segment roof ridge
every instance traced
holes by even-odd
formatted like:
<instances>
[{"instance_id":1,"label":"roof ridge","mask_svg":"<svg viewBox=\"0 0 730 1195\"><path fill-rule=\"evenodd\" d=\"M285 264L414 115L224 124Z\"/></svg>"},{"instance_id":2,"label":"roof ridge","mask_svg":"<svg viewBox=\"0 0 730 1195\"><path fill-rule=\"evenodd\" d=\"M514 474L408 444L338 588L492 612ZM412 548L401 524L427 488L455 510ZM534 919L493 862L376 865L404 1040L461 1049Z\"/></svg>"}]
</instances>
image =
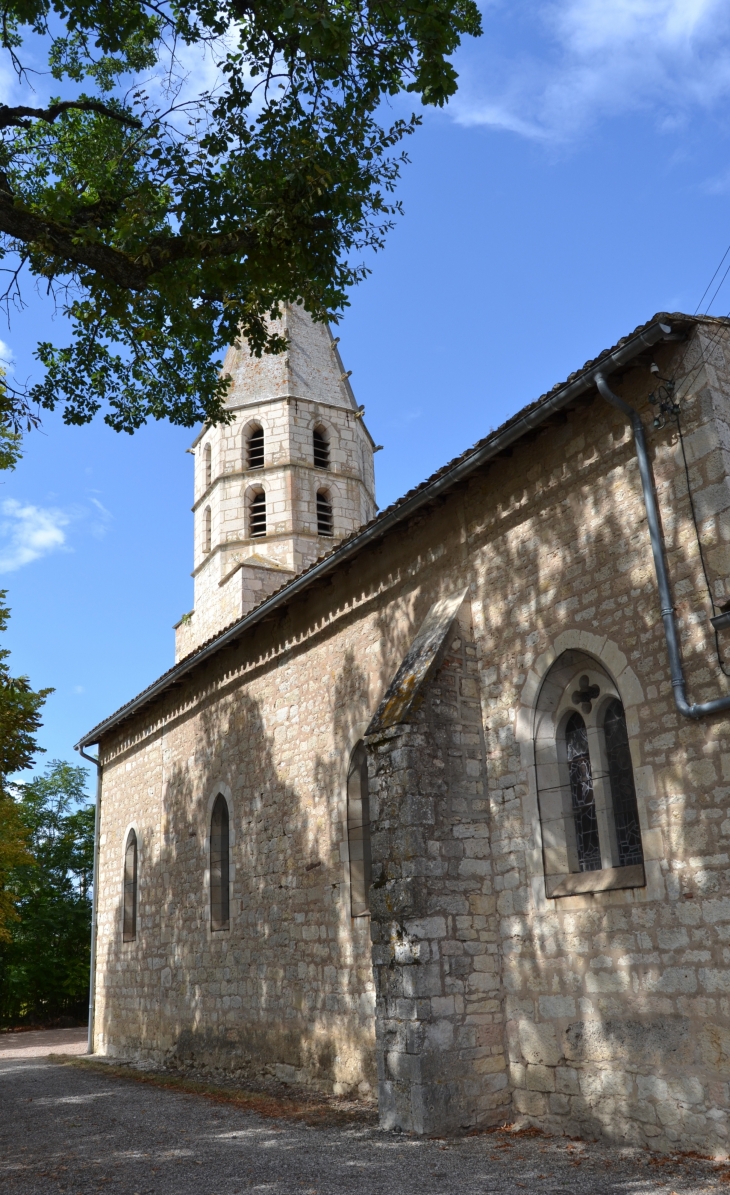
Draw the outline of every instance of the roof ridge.
<instances>
[{"instance_id":1,"label":"roof ridge","mask_svg":"<svg viewBox=\"0 0 730 1195\"><path fill-rule=\"evenodd\" d=\"M620 340L611 348L606 349L535 400L520 409L487 435L439 469L341 541L331 551L324 554L265 598L256 606L202 643L114 713L99 723L79 741L78 747L96 743L102 730L109 729L164 689L168 680L179 670L189 671L195 664L196 658L207 659L219 639L223 648L232 637L238 625L242 630L255 622L255 615L289 589L297 592L308 574L320 571L323 564L339 555L345 555L344 550L360 537L369 542L371 532L379 525L390 521L395 514L436 483L464 465L492 442L507 434L511 428L549 404L561 391L568 389L606 359L615 355L635 338L643 345L642 333L668 321L694 324L710 322L730 324L729 317L697 317L679 313L660 312Z\"/></svg>"}]
</instances>

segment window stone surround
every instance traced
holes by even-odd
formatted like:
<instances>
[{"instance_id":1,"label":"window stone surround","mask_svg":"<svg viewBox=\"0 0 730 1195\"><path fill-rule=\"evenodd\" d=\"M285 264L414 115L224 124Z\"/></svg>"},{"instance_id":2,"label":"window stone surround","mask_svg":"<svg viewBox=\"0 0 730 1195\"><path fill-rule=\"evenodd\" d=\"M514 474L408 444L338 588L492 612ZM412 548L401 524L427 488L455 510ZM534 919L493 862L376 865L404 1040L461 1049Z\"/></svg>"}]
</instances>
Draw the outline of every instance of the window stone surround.
<instances>
[{"instance_id":1,"label":"window stone surround","mask_svg":"<svg viewBox=\"0 0 730 1195\"><path fill-rule=\"evenodd\" d=\"M661 836L650 827L646 802L657 793L653 766L642 764L637 707L645 701L642 686L624 654L613 640L581 630L569 629L557 636L552 646L535 660L520 694L520 703L515 713L515 736L528 777L528 793L523 800L524 821L532 828L532 849L526 852L527 867L536 911L547 911L558 906L575 910L601 905L649 902L661 897L664 891L661 863L664 853ZM554 732L552 751L539 746L540 736L540 696L551 669L565 652L580 653L594 660L591 682L608 682L591 714L585 717L592 752L602 752L601 736L597 733L596 715L600 715L603 701L616 695L623 703L631 752L644 858L643 879L638 867L622 868L607 865L614 860L607 854L601 871L581 872L556 867L555 843L546 840L541 813L540 791L541 769L559 768ZM596 800L602 846L605 841L606 798L601 791L602 809L599 809L599 789L607 791L608 785L596 784ZM574 709L569 701L563 701L556 713L558 721L567 719L567 708ZM585 672L588 661L573 669L576 675ZM570 682L566 679L560 686L562 694Z\"/></svg>"}]
</instances>

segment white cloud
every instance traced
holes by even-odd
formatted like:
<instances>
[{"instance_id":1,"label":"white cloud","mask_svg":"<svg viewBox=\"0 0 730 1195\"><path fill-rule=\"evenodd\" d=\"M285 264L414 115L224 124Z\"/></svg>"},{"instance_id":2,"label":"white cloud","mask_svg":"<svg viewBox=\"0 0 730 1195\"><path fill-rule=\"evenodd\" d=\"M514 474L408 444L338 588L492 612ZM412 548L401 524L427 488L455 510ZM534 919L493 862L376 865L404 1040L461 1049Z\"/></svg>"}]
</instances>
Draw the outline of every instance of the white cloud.
<instances>
[{"instance_id":1,"label":"white cloud","mask_svg":"<svg viewBox=\"0 0 730 1195\"><path fill-rule=\"evenodd\" d=\"M113 518L111 512L97 499L91 496L90 501L96 512L92 512L91 526L91 533L96 539L100 539L104 537Z\"/></svg>"},{"instance_id":2,"label":"white cloud","mask_svg":"<svg viewBox=\"0 0 730 1195\"><path fill-rule=\"evenodd\" d=\"M58 509L41 507L21 503L14 499L6 499L0 505L0 574L15 571L47 554L64 546L66 537L63 529L70 521L68 516Z\"/></svg>"},{"instance_id":3,"label":"white cloud","mask_svg":"<svg viewBox=\"0 0 730 1195\"><path fill-rule=\"evenodd\" d=\"M505 11L501 5L485 14L485 36L465 52L460 63L463 88L450 107L460 123L506 129L536 139L567 141L584 132L599 118L643 109L652 112L662 128L673 128L698 108L709 111L730 96L730 4L722 0L522 0ZM532 46L529 55L494 54L495 19L519 21L518 44Z\"/></svg>"}]
</instances>

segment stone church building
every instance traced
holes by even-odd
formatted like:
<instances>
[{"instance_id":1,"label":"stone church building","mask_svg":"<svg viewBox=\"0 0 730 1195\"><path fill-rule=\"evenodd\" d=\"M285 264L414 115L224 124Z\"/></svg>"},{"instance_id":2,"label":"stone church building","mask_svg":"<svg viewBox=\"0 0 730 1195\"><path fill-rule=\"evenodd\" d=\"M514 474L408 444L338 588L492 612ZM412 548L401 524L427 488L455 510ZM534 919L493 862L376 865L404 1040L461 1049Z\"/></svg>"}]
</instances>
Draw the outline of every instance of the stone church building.
<instances>
[{"instance_id":1,"label":"stone church building","mask_svg":"<svg viewBox=\"0 0 730 1195\"><path fill-rule=\"evenodd\" d=\"M283 356L256 360L241 346L227 355L232 422L203 429L194 444L194 609L178 623L175 667L82 739L99 754L92 1039L98 1054L216 1068L377 1099L383 1126L443 1135L515 1119L554 1132L714 1154L728 1152L730 1105L730 678L730 427L730 321L661 314L618 343L388 508L376 514L372 442L332 335L295 306L282 313L290 348Z\"/></svg>"}]
</instances>

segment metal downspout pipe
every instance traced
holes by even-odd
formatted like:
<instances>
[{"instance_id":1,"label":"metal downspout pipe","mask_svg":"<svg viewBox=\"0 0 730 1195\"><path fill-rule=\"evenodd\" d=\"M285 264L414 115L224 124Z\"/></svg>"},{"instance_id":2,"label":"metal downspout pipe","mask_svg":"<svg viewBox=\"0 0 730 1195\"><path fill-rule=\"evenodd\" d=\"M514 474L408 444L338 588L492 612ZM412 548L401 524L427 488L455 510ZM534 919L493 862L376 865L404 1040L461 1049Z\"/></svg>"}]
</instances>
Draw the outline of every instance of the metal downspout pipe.
<instances>
[{"instance_id":1,"label":"metal downspout pipe","mask_svg":"<svg viewBox=\"0 0 730 1195\"><path fill-rule=\"evenodd\" d=\"M687 717L695 719L730 709L730 695L702 703L689 704L686 694L686 685L682 663L676 622L665 557L663 540L652 471L647 448L644 426L638 412L610 389L603 374L597 373L594 378L597 389L604 399L622 412L631 423L639 466L644 501L660 601L660 609L663 622L670 665L671 679L676 705L680 713Z\"/></svg>"},{"instance_id":2,"label":"metal downspout pipe","mask_svg":"<svg viewBox=\"0 0 730 1195\"><path fill-rule=\"evenodd\" d=\"M90 948L90 975L89 1000L87 1054L94 1054L95 984L97 924L97 909L98 905L97 888L99 841L101 792L102 792L102 766L98 758L87 754L80 745L76 747L82 757L95 765L97 772L97 785L95 811L93 861L91 937Z\"/></svg>"}]
</instances>

